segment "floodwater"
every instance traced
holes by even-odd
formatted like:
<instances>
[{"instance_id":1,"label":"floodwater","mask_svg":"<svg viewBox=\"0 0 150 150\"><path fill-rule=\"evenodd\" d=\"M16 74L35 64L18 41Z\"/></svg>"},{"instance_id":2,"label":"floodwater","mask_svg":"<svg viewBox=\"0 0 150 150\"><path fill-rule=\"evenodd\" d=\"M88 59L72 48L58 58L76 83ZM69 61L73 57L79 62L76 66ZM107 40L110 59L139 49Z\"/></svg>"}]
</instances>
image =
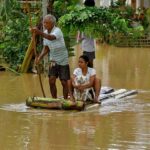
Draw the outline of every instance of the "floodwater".
<instances>
[{"instance_id":1,"label":"floodwater","mask_svg":"<svg viewBox=\"0 0 150 150\"><path fill-rule=\"evenodd\" d=\"M0 72L0 149L3 150L128 150L146 150L150 149L150 72L150 48L117 48L112 46L102 45L97 45L96 58L94 64L97 71L97 75L102 79L102 85L112 87L116 89L124 88L127 89L136 89L139 93L136 95L131 97L120 99L114 99L104 103L98 108L86 111L79 112L73 111L61 111L26 108L25 101L28 96L42 96L39 82L38 75L34 74L23 74L18 76L13 73L8 71L4 72ZM70 57L71 72L77 66L78 56L82 53L77 46L75 52L77 57ZM48 81L48 77L42 76L45 92L47 97L50 96ZM61 86L58 80L57 84L58 88L58 95L62 96Z\"/></svg>"}]
</instances>

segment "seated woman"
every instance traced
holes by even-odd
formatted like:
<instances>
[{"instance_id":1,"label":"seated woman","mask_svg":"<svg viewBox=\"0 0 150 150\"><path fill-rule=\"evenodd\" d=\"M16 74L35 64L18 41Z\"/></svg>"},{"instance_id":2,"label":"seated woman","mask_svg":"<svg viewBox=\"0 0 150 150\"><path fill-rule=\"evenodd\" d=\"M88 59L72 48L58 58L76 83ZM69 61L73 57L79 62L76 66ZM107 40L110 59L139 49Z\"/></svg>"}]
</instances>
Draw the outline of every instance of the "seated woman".
<instances>
[{"instance_id":1,"label":"seated woman","mask_svg":"<svg viewBox=\"0 0 150 150\"><path fill-rule=\"evenodd\" d=\"M79 62L78 60L79 67L74 70L73 75L69 81L68 83L69 83L68 85L70 97L71 100L81 100L85 101L89 99L92 100L97 103L101 103L100 102L98 99L101 87L101 81L96 76L96 70L93 68L88 67L89 60L87 56L83 55L82 54L79 58Z\"/></svg>"}]
</instances>

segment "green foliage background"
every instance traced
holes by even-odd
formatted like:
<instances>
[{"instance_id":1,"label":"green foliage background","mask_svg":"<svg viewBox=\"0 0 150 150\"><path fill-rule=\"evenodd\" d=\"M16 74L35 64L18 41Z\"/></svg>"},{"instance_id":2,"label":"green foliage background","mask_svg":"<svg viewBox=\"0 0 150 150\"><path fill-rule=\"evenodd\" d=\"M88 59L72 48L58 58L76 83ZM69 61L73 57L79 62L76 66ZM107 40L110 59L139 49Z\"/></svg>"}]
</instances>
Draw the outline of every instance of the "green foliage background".
<instances>
[{"instance_id":1,"label":"green foliage background","mask_svg":"<svg viewBox=\"0 0 150 150\"><path fill-rule=\"evenodd\" d=\"M6 62L9 63L12 68L17 69L18 67L22 62L30 40L31 38L31 34L29 31L30 23L30 19L29 17L32 17L32 22L34 22L34 26L36 24L38 19L40 15L39 15L34 12L33 13L29 12L30 16L29 15L29 14L24 13L19 2L16 0L4 0L1 2L0 9L0 27L1 31L0 42L0 55L2 55L6 58ZM79 1L77 0L73 0L75 1L69 0L65 0L67 1L61 0L55 0L54 3L54 13L58 20L60 16L61 16L65 14L69 5L73 5L77 3ZM71 55L73 50L71 46L70 39L67 35L66 38L65 36L67 46ZM39 7L39 11L41 11L42 7Z\"/></svg>"},{"instance_id":2,"label":"green foliage background","mask_svg":"<svg viewBox=\"0 0 150 150\"><path fill-rule=\"evenodd\" d=\"M29 40L30 40L29 25L29 19L28 15L27 15L22 12L20 4L15 0L8 0L7 2L5 1L4 0L3 7L1 7L1 14L2 30L1 43L0 41L1 46L0 46L3 56L6 57L6 62L10 64L11 66L11 67L15 68L22 62L24 57L25 51L27 49Z\"/></svg>"},{"instance_id":3,"label":"green foliage background","mask_svg":"<svg viewBox=\"0 0 150 150\"><path fill-rule=\"evenodd\" d=\"M64 30L62 31L66 34L74 35L78 32L76 31L84 32L87 36L91 36L94 38L100 38L104 40L104 41L108 39L109 37L109 40L114 39L112 38L117 36L115 35L121 35L119 34L127 35L132 34L134 37L135 33L133 28L130 28L128 17L124 17L124 15L122 15L122 11L111 8L95 7L88 7L80 6L76 6L74 7L70 7L70 12L59 18L59 26ZM136 36L138 36L137 33L140 33L136 31Z\"/></svg>"},{"instance_id":4,"label":"green foliage background","mask_svg":"<svg viewBox=\"0 0 150 150\"><path fill-rule=\"evenodd\" d=\"M0 54L3 55L3 56L8 64L10 64L10 67L16 70L17 70L20 65L22 64L25 54L26 51L30 42L32 36L29 30L31 23L31 19L32 21L32 26L36 25L37 21L38 21L39 17L35 11L34 13L32 12L24 13L22 7L18 1L16 0L4 0L1 6L0 7L0 13L1 31L2 31L0 39Z\"/></svg>"}]
</instances>

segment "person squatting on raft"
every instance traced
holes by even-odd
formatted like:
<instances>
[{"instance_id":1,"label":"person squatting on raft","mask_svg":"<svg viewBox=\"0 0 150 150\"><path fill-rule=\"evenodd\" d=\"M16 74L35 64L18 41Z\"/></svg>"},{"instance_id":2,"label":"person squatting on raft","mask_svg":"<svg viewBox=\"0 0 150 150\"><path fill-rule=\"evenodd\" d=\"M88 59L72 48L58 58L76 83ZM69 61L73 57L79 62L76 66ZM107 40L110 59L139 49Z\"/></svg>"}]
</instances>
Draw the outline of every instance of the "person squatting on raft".
<instances>
[{"instance_id":1,"label":"person squatting on raft","mask_svg":"<svg viewBox=\"0 0 150 150\"><path fill-rule=\"evenodd\" d=\"M96 77L96 70L93 68L88 67L89 59L86 55L80 55L78 63L79 67L74 70L73 75L71 78L72 79L68 81L68 85L69 89L70 99L74 101L77 100L81 100L85 101L89 99L92 100L97 103L101 103L100 102L98 99L100 93L101 85L101 80Z\"/></svg>"},{"instance_id":2,"label":"person squatting on raft","mask_svg":"<svg viewBox=\"0 0 150 150\"><path fill-rule=\"evenodd\" d=\"M38 58L36 58L36 64L38 64L41 59L48 53L49 53L49 70L48 77L49 75L49 82L51 94L53 98L57 98L57 92L56 83L56 79L59 77L60 80L63 88L63 93L64 99L67 99L68 95L68 81L70 78L70 70L68 62L68 53L67 49L65 45L63 34L60 28L56 27L56 18L52 15L46 15L44 18L43 22L45 30L44 32L41 31L36 27L31 28L31 32L37 35L39 35L43 37L43 48Z\"/></svg>"}]
</instances>

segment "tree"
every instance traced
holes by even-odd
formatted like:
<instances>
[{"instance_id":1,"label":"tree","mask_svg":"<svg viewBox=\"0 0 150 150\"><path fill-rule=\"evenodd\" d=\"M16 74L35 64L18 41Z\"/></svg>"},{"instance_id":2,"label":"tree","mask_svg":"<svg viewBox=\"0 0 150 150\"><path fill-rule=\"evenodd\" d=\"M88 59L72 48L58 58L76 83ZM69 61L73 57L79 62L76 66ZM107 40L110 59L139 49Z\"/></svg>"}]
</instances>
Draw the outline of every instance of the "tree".
<instances>
[{"instance_id":1,"label":"tree","mask_svg":"<svg viewBox=\"0 0 150 150\"><path fill-rule=\"evenodd\" d=\"M91 36L95 38L100 38L107 41L109 37L109 41L112 37L112 39L118 35L122 34L125 35L132 33L132 28L129 27L129 25L128 18L125 18L123 14L122 16L122 10L118 9L117 10L112 8L105 8L99 7L101 8L94 7L90 7L74 6L70 11L70 12L59 18L59 27L60 25L64 32L64 33L74 35L76 34L78 30L85 33L86 35Z\"/></svg>"}]
</instances>

